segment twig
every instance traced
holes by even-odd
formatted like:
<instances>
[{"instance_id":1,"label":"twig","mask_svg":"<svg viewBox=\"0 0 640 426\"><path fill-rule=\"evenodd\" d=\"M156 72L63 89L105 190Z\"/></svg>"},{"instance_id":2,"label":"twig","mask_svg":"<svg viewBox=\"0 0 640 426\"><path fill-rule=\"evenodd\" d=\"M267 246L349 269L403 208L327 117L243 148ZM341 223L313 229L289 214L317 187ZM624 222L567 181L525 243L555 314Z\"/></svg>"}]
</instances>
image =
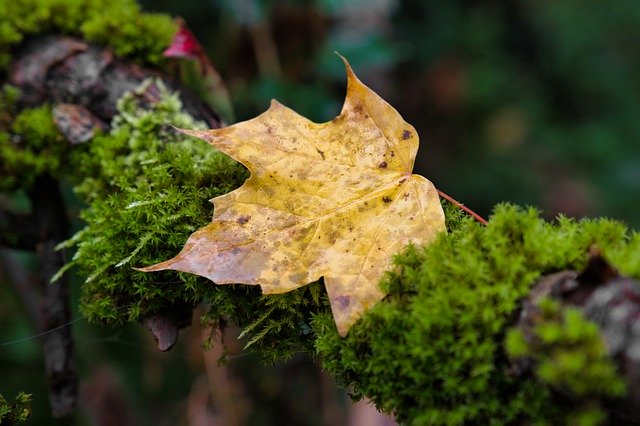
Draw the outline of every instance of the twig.
<instances>
[{"instance_id":1,"label":"twig","mask_svg":"<svg viewBox=\"0 0 640 426\"><path fill-rule=\"evenodd\" d=\"M445 199L458 207L470 215L477 221L483 225L487 225L488 224L487 220L486 220L479 215L456 200L447 194L437 189L439 196Z\"/></svg>"},{"instance_id":2,"label":"twig","mask_svg":"<svg viewBox=\"0 0 640 426\"><path fill-rule=\"evenodd\" d=\"M37 177L32 188L28 193L32 205L34 222L38 232L37 251L40 262L40 272L43 297L41 331L49 331L42 339L45 367L49 384L49 396L53 417L63 417L73 412L77 403L78 391L78 381L75 366L74 346L70 326L65 326L71 322L71 311L69 305L69 289L66 277L62 277L55 283L50 282L57 270L65 264L64 252L55 250L56 245L67 237L69 228L63 201L57 183L51 176L43 175Z\"/></svg>"}]
</instances>

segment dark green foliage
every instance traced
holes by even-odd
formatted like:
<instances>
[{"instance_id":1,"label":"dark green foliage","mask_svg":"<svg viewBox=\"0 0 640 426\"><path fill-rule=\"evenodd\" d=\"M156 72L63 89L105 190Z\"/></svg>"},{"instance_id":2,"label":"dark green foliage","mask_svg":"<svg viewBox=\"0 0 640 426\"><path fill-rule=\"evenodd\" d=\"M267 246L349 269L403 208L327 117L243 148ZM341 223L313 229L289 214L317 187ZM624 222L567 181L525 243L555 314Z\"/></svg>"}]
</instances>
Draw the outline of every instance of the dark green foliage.
<instances>
[{"instance_id":1,"label":"dark green foliage","mask_svg":"<svg viewBox=\"0 0 640 426\"><path fill-rule=\"evenodd\" d=\"M476 424L507 423L527 420L544 422L554 418L562 408L552 406L549 389L537 380L510 377L502 343L505 330L513 320L520 299L526 295L535 279L542 274L567 268L579 269L585 264L589 247L594 243L624 273L637 277L640 265L636 255L640 250L640 239L637 234L629 235L624 225L607 220L577 222L562 217L555 225L543 221L536 210L524 210L508 205L500 205L485 228L467 218L462 219L449 235L443 235L429 247L410 247L395 260L399 268L388 275L382 284L390 290L388 297L365 315L350 331L345 340L338 336L329 315L318 315L312 324L317 335L316 349L328 371L343 385L352 387L356 396L366 395L387 412L395 412L400 420L412 424Z\"/></svg>"},{"instance_id":2,"label":"dark green foliage","mask_svg":"<svg viewBox=\"0 0 640 426\"><path fill-rule=\"evenodd\" d=\"M0 425L5 425L9 426L18 423L26 422L31 412L30 404L31 400L31 395L20 391L11 404L0 394Z\"/></svg>"},{"instance_id":3,"label":"dark green foliage","mask_svg":"<svg viewBox=\"0 0 640 426\"><path fill-rule=\"evenodd\" d=\"M203 128L189 116L181 112L181 105L177 96L168 94L161 86L162 100L149 111L139 107L135 93L125 95L119 102L119 115L113 120L111 134L96 137L90 142L88 152L78 154L74 161L78 166L76 173L84 178L76 190L90 206L80 214L88 225L65 244L78 246L75 257L66 267L77 266L87 279L82 288L82 310L87 318L117 324L138 319L142 314L155 311L181 300L192 302L202 300L204 289L212 286L193 276L173 273L147 274L135 271L132 267L152 264L177 254L189 234L210 221L212 207L208 200L213 197L228 192L241 184L248 175L240 165L201 141L180 135L171 127Z\"/></svg>"},{"instance_id":4,"label":"dark green foliage","mask_svg":"<svg viewBox=\"0 0 640 426\"><path fill-rule=\"evenodd\" d=\"M68 157L69 145L54 125L50 105L43 105L36 108L22 110L11 124L10 132L0 132L0 190L13 190L19 188L30 188L36 176L47 173L53 176L58 176L60 165L65 163Z\"/></svg>"},{"instance_id":5,"label":"dark green foliage","mask_svg":"<svg viewBox=\"0 0 640 426\"><path fill-rule=\"evenodd\" d=\"M142 13L138 4L132 0L0 0L0 70L6 68L10 59L10 49L31 35L53 32L81 36L87 40L112 47L117 55L132 57L148 63L159 63L162 52L169 44L177 28L168 15Z\"/></svg>"},{"instance_id":6,"label":"dark green foliage","mask_svg":"<svg viewBox=\"0 0 640 426\"><path fill-rule=\"evenodd\" d=\"M598 397L619 397L625 395L626 389L624 381L619 377L614 364L607 354L607 350L596 324L587 320L577 308L563 308L559 302L549 299L543 299L539 304L540 316L536 317L536 326L528 340L520 329L509 329L505 343L507 355L514 358L527 357L535 361L535 373L538 379L565 395L571 396L576 402L569 416L574 419L580 419L575 424L586 425L597 425L604 419L604 414L598 407Z\"/></svg>"}]
</instances>

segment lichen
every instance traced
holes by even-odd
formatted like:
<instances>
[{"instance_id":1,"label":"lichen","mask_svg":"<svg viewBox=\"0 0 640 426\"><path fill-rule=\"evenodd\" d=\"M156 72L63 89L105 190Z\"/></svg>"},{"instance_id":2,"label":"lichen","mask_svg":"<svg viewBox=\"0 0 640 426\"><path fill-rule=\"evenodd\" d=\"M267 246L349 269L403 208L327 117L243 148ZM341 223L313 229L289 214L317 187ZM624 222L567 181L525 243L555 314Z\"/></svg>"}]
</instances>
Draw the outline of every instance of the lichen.
<instances>
[{"instance_id":1,"label":"lichen","mask_svg":"<svg viewBox=\"0 0 640 426\"><path fill-rule=\"evenodd\" d=\"M144 63L158 64L160 60L162 52L169 44L177 29L176 25L168 15L143 13L137 3L131 0L0 0L0 71L4 70L10 62L12 48L29 36L47 33L55 33L72 35L82 37L88 41L110 46L118 56L126 56Z\"/></svg>"}]
</instances>

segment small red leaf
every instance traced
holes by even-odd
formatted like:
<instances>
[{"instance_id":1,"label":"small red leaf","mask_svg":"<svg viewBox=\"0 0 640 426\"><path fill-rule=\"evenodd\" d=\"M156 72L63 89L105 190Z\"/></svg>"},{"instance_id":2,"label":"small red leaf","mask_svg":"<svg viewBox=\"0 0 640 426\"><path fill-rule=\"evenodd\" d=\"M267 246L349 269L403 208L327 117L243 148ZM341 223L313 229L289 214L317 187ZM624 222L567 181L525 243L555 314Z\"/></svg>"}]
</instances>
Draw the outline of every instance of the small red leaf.
<instances>
[{"instance_id":1,"label":"small red leaf","mask_svg":"<svg viewBox=\"0 0 640 426\"><path fill-rule=\"evenodd\" d=\"M203 54L203 50L202 46L193 33L191 32L182 19L178 19L179 28L177 32L174 36L171 45L163 52L163 56L168 57L172 57L196 59L200 60Z\"/></svg>"}]
</instances>

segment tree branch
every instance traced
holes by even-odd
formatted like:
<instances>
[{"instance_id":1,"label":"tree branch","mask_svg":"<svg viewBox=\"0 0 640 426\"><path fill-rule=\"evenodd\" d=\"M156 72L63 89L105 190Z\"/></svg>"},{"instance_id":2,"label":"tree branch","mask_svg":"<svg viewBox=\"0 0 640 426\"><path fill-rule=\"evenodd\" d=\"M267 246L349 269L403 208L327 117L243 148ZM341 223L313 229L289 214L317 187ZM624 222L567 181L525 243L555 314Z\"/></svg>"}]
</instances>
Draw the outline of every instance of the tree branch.
<instances>
[{"instance_id":1,"label":"tree branch","mask_svg":"<svg viewBox=\"0 0 640 426\"><path fill-rule=\"evenodd\" d=\"M34 221L38 234L36 249L40 262L41 287L43 295L42 331L52 331L43 336L43 347L45 366L50 388L50 403L53 415L58 418L72 413L77 403L78 383L75 367L74 348L70 325L71 315L69 304L69 289L65 276L55 283L50 282L52 277L65 263L64 252L55 250L56 245L68 236L69 226L63 201L56 181L48 175L37 177L35 184L28 194L31 201Z\"/></svg>"},{"instance_id":2,"label":"tree branch","mask_svg":"<svg viewBox=\"0 0 640 426\"><path fill-rule=\"evenodd\" d=\"M49 35L33 38L19 47L10 72L8 83L17 86L23 92L18 105L22 108L37 106L47 102L54 104L61 103L79 105L103 121L109 123L117 111L116 105L118 100L124 93L138 88L143 81L149 78L158 78L172 91L178 92L186 111L196 119L204 121L212 128L220 128L221 122L217 114L194 94L159 72L116 58L110 49L92 45L80 40L69 37ZM145 93L146 100L151 103L158 98L157 88L151 85Z\"/></svg>"}]
</instances>

